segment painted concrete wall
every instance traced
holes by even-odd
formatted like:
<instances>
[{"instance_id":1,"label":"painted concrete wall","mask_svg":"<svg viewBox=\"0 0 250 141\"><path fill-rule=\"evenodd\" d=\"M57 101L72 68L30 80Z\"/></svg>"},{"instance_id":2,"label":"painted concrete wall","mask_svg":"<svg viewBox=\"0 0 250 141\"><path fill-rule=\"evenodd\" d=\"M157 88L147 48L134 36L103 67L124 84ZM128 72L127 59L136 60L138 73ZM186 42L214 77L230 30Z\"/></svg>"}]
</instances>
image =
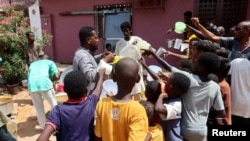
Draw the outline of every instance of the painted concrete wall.
<instances>
[{"instance_id":1,"label":"painted concrete wall","mask_svg":"<svg viewBox=\"0 0 250 141\"><path fill-rule=\"evenodd\" d=\"M59 13L65 11L92 11L95 5L121 4L126 3L130 3L136 0L72 0L42 0L41 5L41 13L44 15L51 15L52 24L51 25L53 30L52 32L54 36L53 44L54 60L58 62L65 63L72 63L73 57L75 51L79 46L78 32L81 27L87 25L94 26L94 16L92 15L65 16L60 16ZM133 34L139 36L149 42L153 47L157 48L161 46L166 48L168 50L173 51L178 53L179 51L172 49L167 48L166 39L183 38L183 35L179 35L173 32L169 34L165 34L165 31L170 28L173 27L175 22L183 20L183 12L189 10L194 11L195 0L163 0L164 2L162 8L150 9L141 9L133 8L132 13ZM178 60L177 58L173 57L168 57L167 59L170 63L174 65ZM98 49L97 53L100 53L103 49L103 41L104 40L100 39L99 49ZM248 6L246 19L250 19L250 2L248 2ZM153 63L156 62L152 59L148 58L149 63Z\"/></svg>"},{"instance_id":2,"label":"painted concrete wall","mask_svg":"<svg viewBox=\"0 0 250 141\"><path fill-rule=\"evenodd\" d=\"M44 15L51 15L52 23L52 32L54 36L53 42L54 60L59 62L66 63L71 63L73 58L74 53L76 49L79 45L78 32L81 27L87 25L94 26L94 15L65 16L60 16L59 13L65 11L92 11L95 5L119 4L120 3L131 3L131 0L115 0L117 1L109 0L102 1L98 0L85 0L87 1L79 0L70 1L68 0L42 0L41 7L41 13ZM161 8L151 9L133 9L132 12L133 34L141 37L151 43L153 47L157 48L160 46L167 47L166 39L172 39L178 37L182 39L183 35L178 35L173 32L167 35L165 31L170 28L174 25L175 21L179 20L183 20L183 12L187 10L193 11L194 5L194 0L189 0L188 4L185 0L166 0ZM103 42L101 38L99 49L97 53L102 51L102 44ZM150 62L153 60L149 60ZM168 59L172 60L171 58Z\"/></svg>"}]
</instances>

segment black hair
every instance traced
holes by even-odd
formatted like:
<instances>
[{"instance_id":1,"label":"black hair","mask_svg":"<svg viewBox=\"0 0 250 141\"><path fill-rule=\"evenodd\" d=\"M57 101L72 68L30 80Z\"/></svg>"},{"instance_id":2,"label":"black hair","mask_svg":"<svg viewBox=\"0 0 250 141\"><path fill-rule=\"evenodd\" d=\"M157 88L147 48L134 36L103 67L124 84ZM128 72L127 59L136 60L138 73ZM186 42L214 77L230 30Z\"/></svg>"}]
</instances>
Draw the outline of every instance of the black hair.
<instances>
[{"instance_id":1,"label":"black hair","mask_svg":"<svg viewBox=\"0 0 250 141\"><path fill-rule=\"evenodd\" d=\"M188 72L192 72L192 61L188 59L181 59L179 62L179 63L181 66L181 68L180 69Z\"/></svg>"},{"instance_id":2,"label":"black hair","mask_svg":"<svg viewBox=\"0 0 250 141\"><path fill-rule=\"evenodd\" d=\"M213 43L207 40L199 40L201 41L197 41L195 45L198 51L207 52L216 52L216 47L212 44Z\"/></svg>"},{"instance_id":3,"label":"black hair","mask_svg":"<svg viewBox=\"0 0 250 141\"><path fill-rule=\"evenodd\" d=\"M94 28L89 26L85 26L81 28L79 32L79 39L82 46L82 43L86 41L88 37L94 36L93 35L92 30L93 32Z\"/></svg>"},{"instance_id":4,"label":"black hair","mask_svg":"<svg viewBox=\"0 0 250 141\"><path fill-rule=\"evenodd\" d=\"M28 31L25 33L26 37L30 37L29 36L32 32L34 35L34 32L30 31Z\"/></svg>"},{"instance_id":5,"label":"black hair","mask_svg":"<svg viewBox=\"0 0 250 141\"><path fill-rule=\"evenodd\" d=\"M220 60L218 55L214 53L210 52L204 52L202 53L201 53L197 59L198 64L203 66L205 71L206 71L207 74L212 73L216 73L219 68L221 64L221 60Z\"/></svg>"},{"instance_id":6,"label":"black hair","mask_svg":"<svg viewBox=\"0 0 250 141\"><path fill-rule=\"evenodd\" d=\"M192 12L191 11L187 11L183 13L183 15L191 18L192 16Z\"/></svg>"},{"instance_id":7,"label":"black hair","mask_svg":"<svg viewBox=\"0 0 250 141\"><path fill-rule=\"evenodd\" d=\"M161 87L159 82L157 81L148 81L146 85L145 94L148 101L152 102L156 102L158 98L158 97L161 93Z\"/></svg>"},{"instance_id":8,"label":"black hair","mask_svg":"<svg viewBox=\"0 0 250 141\"><path fill-rule=\"evenodd\" d=\"M41 59L50 59L50 56L47 54L43 54L41 57Z\"/></svg>"},{"instance_id":9,"label":"black hair","mask_svg":"<svg viewBox=\"0 0 250 141\"><path fill-rule=\"evenodd\" d=\"M207 78L208 76L208 80L211 80L217 83L219 83L219 79L218 76L212 73L208 74Z\"/></svg>"},{"instance_id":10,"label":"black hair","mask_svg":"<svg viewBox=\"0 0 250 141\"><path fill-rule=\"evenodd\" d=\"M176 95L180 95L183 94L187 92L190 86L191 81L190 80L187 76L181 73L177 72L176 72L174 73L173 73L171 81L172 85L176 91L174 91L178 94Z\"/></svg>"},{"instance_id":11,"label":"black hair","mask_svg":"<svg viewBox=\"0 0 250 141\"><path fill-rule=\"evenodd\" d=\"M148 119L149 126L154 126L155 112L156 114L154 106L151 102L143 100L142 100L138 102L145 108L145 109Z\"/></svg>"},{"instance_id":12,"label":"black hair","mask_svg":"<svg viewBox=\"0 0 250 141\"><path fill-rule=\"evenodd\" d=\"M65 76L64 81L64 90L67 94L70 99L79 99L86 95L87 93L87 92L88 81L85 76L82 72L78 70L75 70L70 72Z\"/></svg>"},{"instance_id":13,"label":"black hair","mask_svg":"<svg viewBox=\"0 0 250 141\"><path fill-rule=\"evenodd\" d=\"M226 78L228 75L228 73L231 67L230 60L228 58L220 57L219 57L221 61L221 64L217 72L217 76L220 78Z\"/></svg>"},{"instance_id":14,"label":"black hair","mask_svg":"<svg viewBox=\"0 0 250 141\"><path fill-rule=\"evenodd\" d=\"M120 28L121 30L125 28L127 28L131 30L132 28L130 23L128 22L123 22L122 24L121 22Z\"/></svg>"}]
</instances>

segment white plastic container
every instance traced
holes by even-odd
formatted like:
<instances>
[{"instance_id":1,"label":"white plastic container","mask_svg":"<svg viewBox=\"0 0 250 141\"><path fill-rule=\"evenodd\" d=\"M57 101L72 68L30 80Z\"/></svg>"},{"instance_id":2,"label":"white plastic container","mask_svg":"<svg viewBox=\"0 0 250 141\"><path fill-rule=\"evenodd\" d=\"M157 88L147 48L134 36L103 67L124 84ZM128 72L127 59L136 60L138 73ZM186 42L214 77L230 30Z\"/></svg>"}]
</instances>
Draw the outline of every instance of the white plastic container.
<instances>
[{"instance_id":1,"label":"white plastic container","mask_svg":"<svg viewBox=\"0 0 250 141\"><path fill-rule=\"evenodd\" d=\"M161 47L160 46L156 52L157 57L158 56L162 55L162 54L167 52L165 48Z\"/></svg>"},{"instance_id":2,"label":"white plastic container","mask_svg":"<svg viewBox=\"0 0 250 141\"><path fill-rule=\"evenodd\" d=\"M160 71L162 71L162 68L158 66L154 65L150 65L149 68L150 69L154 72L157 73ZM153 79L149 73L147 75L147 80L149 81L153 81Z\"/></svg>"},{"instance_id":3,"label":"white plastic container","mask_svg":"<svg viewBox=\"0 0 250 141\"><path fill-rule=\"evenodd\" d=\"M116 95L118 91L118 88L116 82L115 83L112 79L108 79L103 82L103 84L102 88L103 86L102 91L100 97L100 99L106 97L107 97L108 92L109 93L113 93L111 94Z\"/></svg>"},{"instance_id":4,"label":"white plastic container","mask_svg":"<svg viewBox=\"0 0 250 141\"><path fill-rule=\"evenodd\" d=\"M14 109L13 98L13 96L9 95L1 95L0 98L0 110L4 113L2 114L8 115L12 113L13 113Z\"/></svg>"},{"instance_id":5,"label":"white plastic container","mask_svg":"<svg viewBox=\"0 0 250 141\"><path fill-rule=\"evenodd\" d=\"M111 65L107 63L102 59L101 59L97 67L97 71L99 71L99 69L104 68L105 68L105 73L106 75L110 75L112 71L113 68L112 65Z\"/></svg>"}]
</instances>

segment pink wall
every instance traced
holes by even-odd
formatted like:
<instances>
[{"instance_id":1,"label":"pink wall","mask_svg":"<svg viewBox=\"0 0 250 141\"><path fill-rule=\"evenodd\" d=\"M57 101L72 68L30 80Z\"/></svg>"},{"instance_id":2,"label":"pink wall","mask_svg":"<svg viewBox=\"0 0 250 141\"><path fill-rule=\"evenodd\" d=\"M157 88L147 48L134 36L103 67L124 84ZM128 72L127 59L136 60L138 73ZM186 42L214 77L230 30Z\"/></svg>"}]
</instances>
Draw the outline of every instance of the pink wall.
<instances>
[{"instance_id":1,"label":"pink wall","mask_svg":"<svg viewBox=\"0 0 250 141\"><path fill-rule=\"evenodd\" d=\"M129 3L136 1L134 0L76 0L72 1L68 0L42 0L41 6L42 8L42 14L47 15L51 15L52 22L52 26L54 38L53 42L54 44L53 50L54 54L54 60L58 62L67 63L72 63L74 53L76 49L79 45L78 32L81 27L87 25L94 26L94 15L66 16L60 16L59 13L65 11L92 11L95 5L105 5L112 4ZM133 34L141 37L151 43L153 47L157 48L162 46L171 51L178 52L177 50L167 48L166 39L182 38L184 35L179 35L173 32L169 34L165 34L165 31L170 28L173 27L175 22L183 20L183 12L190 10L194 12L194 5L196 0L189 0L188 2L184 0L163 0L164 2L162 8L148 9L139 9L133 8L132 13ZM179 60L173 57L168 57L167 60L173 65ZM102 41L101 39L98 52L102 52ZM247 19L250 19L250 8L248 8L247 15ZM154 63L153 59L147 59L150 63ZM250 2L248 2L248 7L250 7ZM132 7L134 6L132 3Z\"/></svg>"},{"instance_id":2,"label":"pink wall","mask_svg":"<svg viewBox=\"0 0 250 141\"><path fill-rule=\"evenodd\" d=\"M246 20L250 20L250 1L248 1L248 5L247 8L248 6L246 16Z\"/></svg>"}]
</instances>

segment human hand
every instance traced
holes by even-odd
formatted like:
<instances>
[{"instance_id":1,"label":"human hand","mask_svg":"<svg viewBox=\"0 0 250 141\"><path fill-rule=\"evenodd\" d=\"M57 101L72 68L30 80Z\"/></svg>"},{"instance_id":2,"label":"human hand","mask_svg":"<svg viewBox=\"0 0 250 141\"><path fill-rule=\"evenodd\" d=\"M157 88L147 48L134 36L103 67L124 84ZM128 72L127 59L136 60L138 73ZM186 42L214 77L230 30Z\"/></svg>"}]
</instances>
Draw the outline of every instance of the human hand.
<instances>
[{"instance_id":1,"label":"human hand","mask_svg":"<svg viewBox=\"0 0 250 141\"><path fill-rule=\"evenodd\" d=\"M106 94L107 97L111 97L115 95L114 94L112 91Z\"/></svg>"},{"instance_id":2,"label":"human hand","mask_svg":"<svg viewBox=\"0 0 250 141\"><path fill-rule=\"evenodd\" d=\"M160 100L161 99L165 99L168 98L168 94L167 93L163 93L159 95Z\"/></svg>"},{"instance_id":3,"label":"human hand","mask_svg":"<svg viewBox=\"0 0 250 141\"><path fill-rule=\"evenodd\" d=\"M171 29L169 29L164 33L168 34L172 31L173 31L172 27Z\"/></svg>"},{"instance_id":4,"label":"human hand","mask_svg":"<svg viewBox=\"0 0 250 141\"><path fill-rule=\"evenodd\" d=\"M191 18L191 20L194 26L195 24L196 27L200 24L199 19L198 17L195 17Z\"/></svg>"},{"instance_id":5,"label":"human hand","mask_svg":"<svg viewBox=\"0 0 250 141\"><path fill-rule=\"evenodd\" d=\"M167 51L165 52L161 55L161 56L165 58L166 57L173 54L172 53L171 51Z\"/></svg>"},{"instance_id":6,"label":"human hand","mask_svg":"<svg viewBox=\"0 0 250 141\"><path fill-rule=\"evenodd\" d=\"M105 52L103 55L103 59L104 57L105 62L110 63L114 61L115 55L115 54L109 51Z\"/></svg>"},{"instance_id":7,"label":"human hand","mask_svg":"<svg viewBox=\"0 0 250 141\"><path fill-rule=\"evenodd\" d=\"M105 70L105 68L101 68L98 70L99 76L100 76L104 77L105 73L106 68Z\"/></svg>"},{"instance_id":8,"label":"human hand","mask_svg":"<svg viewBox=\"0 0 250 141\"><path fill-rule=\"evenodd\" d=\"M150 49L149 50L141 49L145 52L142 53L143 56L149 56L154 54L154 51Z\"/></svg>"},{"instance_id":9,"label":"human hand","mask_svg":"<svg viewBox=\"0 0 250 141\"><path fill-rule=\"evenodd\" d=\"M142 65L143 66L149 66L145 63L147 62L145 61L144 57L142 57L139 59L138 60Z\"/></svg>"}]
</instances>

